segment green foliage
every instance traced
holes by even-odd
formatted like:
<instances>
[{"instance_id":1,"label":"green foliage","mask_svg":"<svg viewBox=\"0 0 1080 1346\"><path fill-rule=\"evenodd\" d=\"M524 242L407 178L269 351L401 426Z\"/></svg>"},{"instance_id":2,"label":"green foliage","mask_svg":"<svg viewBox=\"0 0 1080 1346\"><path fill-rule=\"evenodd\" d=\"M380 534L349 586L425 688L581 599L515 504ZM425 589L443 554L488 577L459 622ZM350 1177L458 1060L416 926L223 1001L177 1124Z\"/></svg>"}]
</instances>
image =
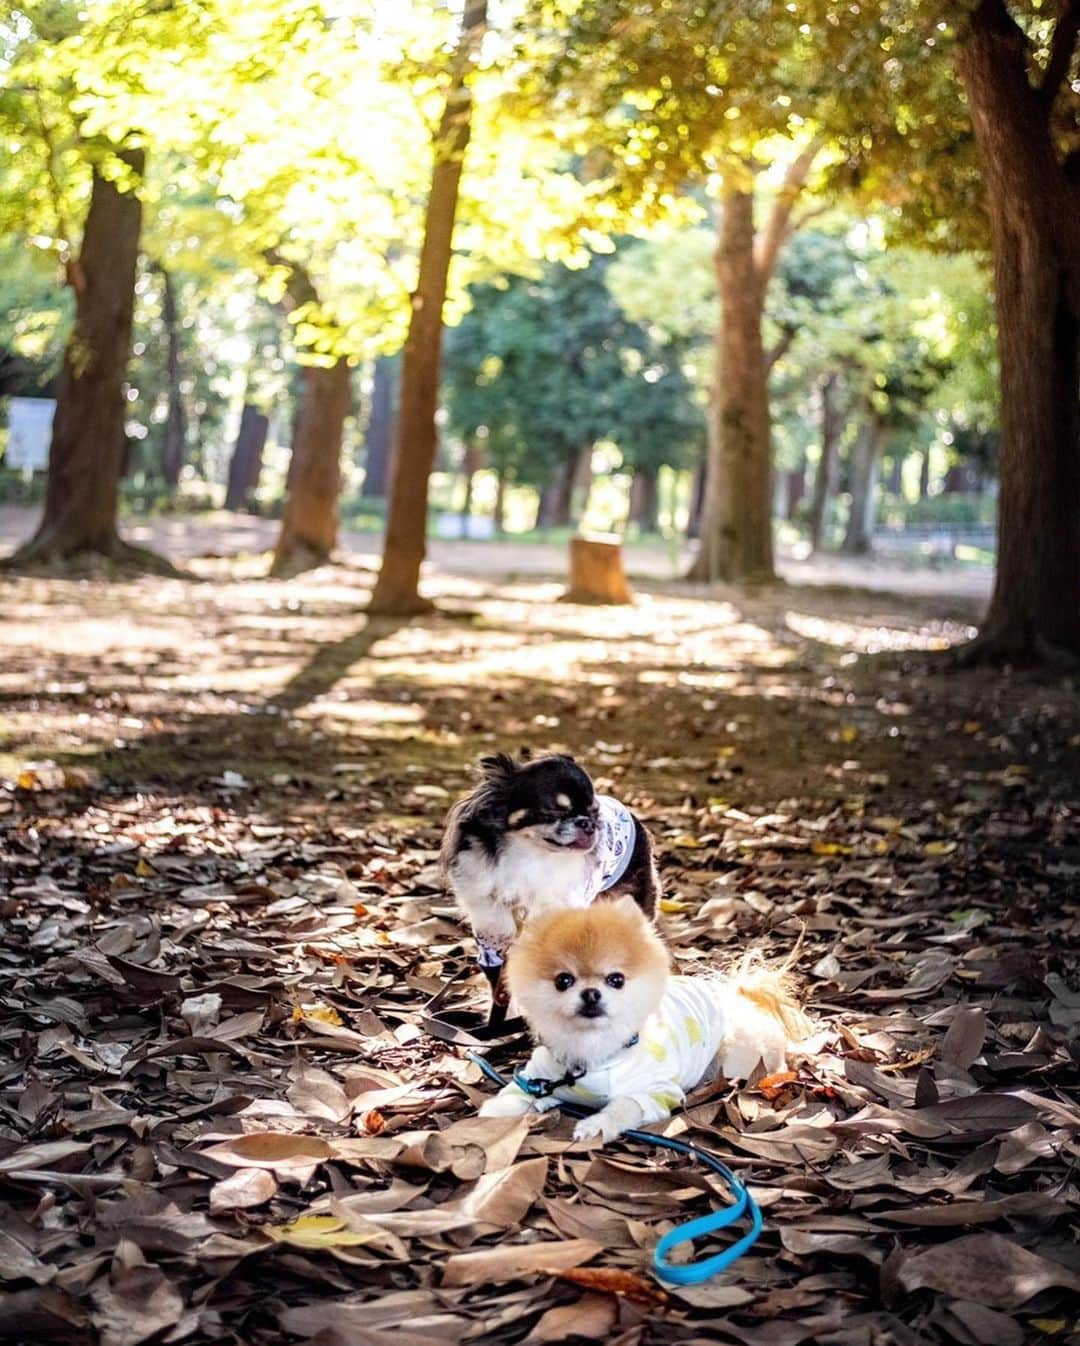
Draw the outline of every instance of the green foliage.
<instances>
[{"instance_id":1,"label":"green foliage","mask_svg":"<svg viewBox=\"0 0 1080 1346\"><path fill-rule=\"evenodd\" d=\"M679 343L661 344L647 328L626 318L605 284L610 259L596 256L585 269L550 264L538 278L505 277L472 290L473 308L447 337L444 388L452 428L461 438L482 444L493 466L519 481L542 485L555 468L570 461L580 449L604 440L616 444L627 466L687 465L704 444L703 415L681 361Z\"/></svg>"}]
</instances>

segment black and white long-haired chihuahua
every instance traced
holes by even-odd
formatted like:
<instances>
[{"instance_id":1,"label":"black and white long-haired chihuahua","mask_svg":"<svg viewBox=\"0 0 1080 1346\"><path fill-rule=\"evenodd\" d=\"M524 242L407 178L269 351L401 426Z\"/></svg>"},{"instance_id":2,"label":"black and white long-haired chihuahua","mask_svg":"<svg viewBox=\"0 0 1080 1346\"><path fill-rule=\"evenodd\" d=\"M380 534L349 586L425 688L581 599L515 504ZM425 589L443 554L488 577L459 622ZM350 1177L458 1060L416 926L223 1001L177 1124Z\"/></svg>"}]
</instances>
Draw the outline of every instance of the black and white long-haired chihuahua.
<instances>
[{"instance_id":1,"label":"black and white long-haired chihuahua","mask_svg":"<svg viewBox=\"0 0 1080 1346\"><path fill-rule=\"evenodd\" d=\"M454 805L448 817L440 860L450 888L473 929L480 965L488 979L497 1005L506 1001L499 987L505 956L519 929L532 917L549 910L586 907L599 895L630 895L648 917L654 916L660 888L651 841L640 821L615 798L597 794L590 778L571 756L552 754L517 762L504 752L481 759L481 781L474 791Z\"/></svg>"}]
</instances>

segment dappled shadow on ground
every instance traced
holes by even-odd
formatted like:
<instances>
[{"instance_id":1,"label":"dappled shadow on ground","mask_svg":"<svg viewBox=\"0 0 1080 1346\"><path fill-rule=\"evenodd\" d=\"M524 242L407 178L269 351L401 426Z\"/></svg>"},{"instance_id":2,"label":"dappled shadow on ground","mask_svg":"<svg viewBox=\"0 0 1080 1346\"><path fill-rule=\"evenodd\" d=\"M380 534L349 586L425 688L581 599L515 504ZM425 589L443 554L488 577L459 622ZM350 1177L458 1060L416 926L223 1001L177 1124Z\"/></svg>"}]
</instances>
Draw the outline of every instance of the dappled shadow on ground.
<instances>
[{"instance_id":1,"label":"dappled shadow on ground","mask_svg":"<svg viewBox=\"0 0 1080 1346\"><path fill-rule=\"evenodd\" d=\"M751 594L656 586L626 610L560 605L551 582L439 581L445 614L405 624L366 619L367 567L335 566L286 584L262 580L254 559L195 563L204 583L7 581L0 644L2 937L0 1159L13 1294L0 1308L17 1339L96 1340L105 1324L192 1342L354 1341L548 1340L571 1332L626 1341L1018 1342L1062 1319L1075 1270L1069 1235L1077 1069L1067 1044L1080 1017L1074 970L1080 718L1072 686L982 673L948 676L925 666L923 654L966 636L964 621L887 597L778 588ZM480 753L523 745L573 750L603 785L636 806L657 838L665 888L665 930L685 968L714 966L752 944L783 957L806 929L800 968L815 1010L830 1030L817 1056L773 1088L708 1088L685 1119L696 1138L730 1157L766 1208L767 1231L754 1254L724 1281L661 1301L647 1274L649 1251L678 1208L704 1209L703 1178L626 1146L592 1159L568 1149L564 1124L471 1123L482 1089L475 1066L419 1032L418 1010L446 975L466 969L471 950L439 887L434 863L442 816ZM534 1239L550 1241L563 1276L528 1268Z\"/></svg>"}]
</instances>

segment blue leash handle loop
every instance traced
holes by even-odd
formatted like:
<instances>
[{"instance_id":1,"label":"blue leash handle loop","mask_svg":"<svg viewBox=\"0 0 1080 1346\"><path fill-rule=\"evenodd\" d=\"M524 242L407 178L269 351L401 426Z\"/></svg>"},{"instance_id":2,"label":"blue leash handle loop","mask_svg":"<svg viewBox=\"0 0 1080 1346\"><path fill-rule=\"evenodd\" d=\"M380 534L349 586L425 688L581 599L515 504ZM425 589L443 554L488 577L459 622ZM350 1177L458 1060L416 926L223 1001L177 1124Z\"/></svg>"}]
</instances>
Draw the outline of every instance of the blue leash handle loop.
<instances>
[{"instance_id":1,"label":"blue leash handle loop","mask_svg":"<svg viewBox=\"0 0 1080 1346\"><path fill-rule=\"evenodd\" d=\"M687 1285L701 1284L725 1271L747 1252L762 1232L763 1222L760 1208L746 1187L725 1164L708 1151L677 1139L639 1130L628 1130L621 1134L626 1138L673 1151L696 1160L723 1179L732 1197L732 1204L703 1216L681 1223L660 1238L653 1252L653 1265L658 1277L672 1284ZM667 1261L668 1254L675 1248L730 1227L748 1214L752 1226L739 1240L723 1251L708 1258L676 1264ZM478 1065L487 1078L501 1087L506 1086L507 1080L482 1056L469 1051L468 1058ZM596 1110L571 1103L559 1102L560 1109L569 1115L580 1117ZM515 1072L514 1082L526 1093L537 1098L541 1093L529 1086L537 1083Z\"/></svg>"}]
</instances>

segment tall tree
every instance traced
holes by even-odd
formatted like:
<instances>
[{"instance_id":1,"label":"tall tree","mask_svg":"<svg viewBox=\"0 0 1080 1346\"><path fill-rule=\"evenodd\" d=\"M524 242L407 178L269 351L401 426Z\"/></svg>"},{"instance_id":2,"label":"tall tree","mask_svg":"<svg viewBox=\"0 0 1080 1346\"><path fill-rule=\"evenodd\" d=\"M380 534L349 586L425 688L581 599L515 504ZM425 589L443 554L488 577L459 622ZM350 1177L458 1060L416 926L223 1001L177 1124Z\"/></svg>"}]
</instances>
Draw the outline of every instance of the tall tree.
<instances>
[{"instance_id":1,"label":"tall tree","mask_svg":"<svg viewBox=\"0 0 1080 1346\"><path fill-rule=\"evenodd\" d=\"M163 480L171 488L178 486L186 452L187 430L187 413L182 389L181 342L181 318L177 298L175 281L167 268L157 264L154 269L161 282L161 317L165 339L166 415L162 430L160 466Z\"/></svg>"},{"instance_id":2,"label":"tall tree","mask_svg":"<svg viewBox=\"0 0 1080 1346\"><path fill-rule=\"evenodd\" d=\"M365 435L364 475L361 492L362 498L386 499L388 492L395 428L397 390L398 360L396 356L383 355L375 359L368 422Z\"/></svg>"},{"instance_id":3,"label":"tall tree","mask_svg":"<svg viewBox=\"0 0 1080 1346\"><path fill-rule=\"evenodd\" d=\"M399 408L383 560L368 609L374 613L405 615L429 610L432 605L419 594L420 569L426 552L428 483L437 447L436 416L440 376L443 318L463 163L472 130L472 95L469 81L487 20L487 0L467 0L433 152L434 161L424 223L424 235L407 339L403 354Z\"/></svg>"},{"instance_id":4,"label":"tall tree","mask_svg":"<svg viewBox=\"0 0 1080 1346\"><path fill-rule=\"evenodd\" d=\"M77 257L72 258L67 272L75 297L75 320L65 351L57 392L44 512L36 534L12 557L12 564L64 560L89 551L119 560L146 560L149 555L121 541L117 528L118 491L126 451L124 381L130 349L142 208L138 192L146 159L142 148L130 147L107 157L111 161L93 167L90 199Z\"/></svg>"},{"instance_id":5,"label":"tall tree","mask_svg":"<svg viewBox=\"0 0 1080 1346\"><path fill-rule=\"evenodd\" d=\"M967 657L1080 660L1080 151L1075 144L1080 95L1071 80L1080 32L1080 0L1063 0L1040 67L1032 43L1004 0L978 0L957 46L957 66L968 97L985 184L991 231L1001 376L1001 429L997 575L989 612Z\"/></svg>"},{"instance_id":6,"label":"tall tree","mask_svg":"<svg viewBox=\"0 0 1080 1346\"><path fill-rule=\"evenodd\" d=\"M705 581L721 579L732 583L774 578L772 522L773 506L773 468L768 378L772 362L764 344L765 296L783 246L794 227L793 207L804 186L818 148L813 143L793 158L761 234L755 230L753 182L730 164L719 213L720 223L716 260L717 284L722 318L716 334L716 362L710 410L710 443L699 551L688 578Z\"/></svg>"},{"instance_id":7,"label":"tall tree","mask_svg":"<svg viewBox=\"0 0 1080 1346\"><path fill-rule=\"evenodd\" d=\"M286 578L329 560L337 543L343 430L351 399L350 367L346 358L340 355L327 365L310 364L303 366L301 398L295 424L287 500L270 574Z\"/></svg>"},{"instance_id":8,"label":"tall tree","mask_svg":"<svg viewBox=\"0 0 1080 1346\"><path fill-rule=\"evenodd\" d=\"M301 375L301 391L294 420L292 454L288 475L286 504L270 573L276 577L291 576L329 560L337 543L341 478L341 455L345 422L351 403L351 372L347 355L341 352L341 342L334 328L333 316L327 312L305 267L273 249L271 260L286 270L285 301L294 318L302 317L316 328L315 349L305 352Z\"/></svg>"}]
</instances>

